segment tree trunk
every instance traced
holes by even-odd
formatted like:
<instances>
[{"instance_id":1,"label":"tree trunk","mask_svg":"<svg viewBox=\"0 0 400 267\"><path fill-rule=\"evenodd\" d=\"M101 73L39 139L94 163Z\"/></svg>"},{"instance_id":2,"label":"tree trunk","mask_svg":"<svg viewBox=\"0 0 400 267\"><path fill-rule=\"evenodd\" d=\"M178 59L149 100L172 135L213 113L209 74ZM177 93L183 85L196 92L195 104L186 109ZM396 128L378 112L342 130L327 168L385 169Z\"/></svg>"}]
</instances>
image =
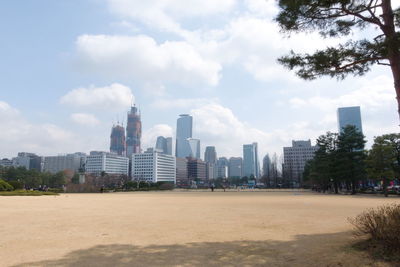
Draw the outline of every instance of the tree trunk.
<instances>
[{"instance_id":1,"label":"tree trunk","mask_svg":"<svg viewBox=\"0 0 400 267\"><path fill-rule=\"evenodd\" d=\"M350 194L355 195L356 193L356 181L353 180L351 183L352 189L352 193Z\"/></svg>"},{"instance_id":2,"label":"tree trunk","mask_svg":"<svg viewBox=\"0 0 400 267\"><path fill-rule=\"evenodd\" d=\"M337 181L334 181L334 186L335 194L338 194L338 185Z\"/></svg>"},{"instance_id":3,"label":"tree trunk","mask_svg":"<svg viewBox=\"0 0 400 267\"><path fill-rule=\"evenodd\" d=\"M383 12L382 17L384 21L384 26L380 27L386 36L388 53L388 58L391 68L392 74L394 81L394 85L396 93L396 97L398 106L398 110L399 118L400 120L400 53L399 49L400 45L400 41L396 35L395 27L394 22L394 16L390 0L382 0L382 10Z\"/></svg>"}]
</instances>

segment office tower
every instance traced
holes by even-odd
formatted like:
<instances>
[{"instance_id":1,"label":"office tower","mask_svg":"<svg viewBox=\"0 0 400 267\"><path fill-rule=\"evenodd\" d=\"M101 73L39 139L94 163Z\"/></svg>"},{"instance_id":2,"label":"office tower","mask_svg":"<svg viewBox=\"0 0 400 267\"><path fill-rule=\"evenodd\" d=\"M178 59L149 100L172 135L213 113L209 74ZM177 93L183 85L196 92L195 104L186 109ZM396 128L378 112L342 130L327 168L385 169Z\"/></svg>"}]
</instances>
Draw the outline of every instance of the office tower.
<instances>
[{"instance_id":1,"label":"office tower","mask_svg":"<svg viewBox=\"0 0 400 267\"><path fill-rule=\"evenodd\" d=\"M44 157L44 170L45 172L56 173L60 171L69 170L76 172L82 167L86 161L86 155L83 153L75 153L73 154L62 155L54 156L48 156Z\"/></svg>"},{"instance_id":2,"label":"office tower","mask_svg":"<svg viewBox=\"0 0 400 267\"><path fill-rule=\"evenodd\" d=\"M142 129L141 118L140 114L135 106L132 106L130 112L128 112L127 117L126 138L126 156L130 159L132 154L141 152L141 139Z\"/></svg>"},{"instance_id":3,"label":"office tower","mask_svg":"<svg viewBox=\"0 0 400 267\"><path fill-rule=\"evenodd\" d=\"M131 172L134 180L141 181L154 182L152 183L161 182L171 182L175 183L176 179L176 164L174 156L162 153L155 149L149 148L144 153L136 154L132 154L132 168Z\"/></svg>"},{"instance_id":4,"label":"office tower","mask_svg":"<svg viewBox=\"0 0 400 267\"><path fill-rule=\"evenodd\" d=\"M228 176L228 168L229 162L227 158L225 157L219 157L217 161L217 177L220 178L227 178Z\"/></svg>"},{"instance_id":5,"label":"office tower","mask_svg":"<svg viewBox=\"0 0 400 267\"><path fill-rule=\"evenodd\" d=\"M229 160L228 173L228 177L242 177L242 169L243 159L240 157L231 157Z\"/></svg>"},{"instance_id":6,"label":"office tower","mask_svg":"<svg viewBox=\"0 0 400 267\"><path fill-rule=\"evenodd\" d=\"M181 114L177 121L176 142L176 148L175 153L176 157L183 158L188 157L190 156L192 151L191 150L188 139L193 137L192 136L192 129L193 121L192 116L191 116L187 114Z\"/></svg>"},{"instance_id":7,"label":"office tower","mask_svg":"<svg viewBox=\"0 0 400 267\"><path fill-rule=\"evenodd\" d=\"M338 108L337 112L338 126L338 130L340 134L343 130L343 128L349 125L353 125L354 126L362 133L362 125L360 108L359 106L356 106L352 107L344 107Z\"/></svg>"},{"instance_id":8,"label":"office tower","mask_svg":"<svg viewBox=\"0 0 400 267\"><path fill-rule=\"evenodd\" d=\"M125 136L125 130L123 126L118 125L114 125L112 128L111 132L110 141L110 152L121 156L125 156L125 147L126 143Z\"/></svg>"},{"instance_id":9,"label":"office tower","mask_svg":"<svg viewBox=\"0 0 400 267\"><path fill-rule=\"evenodd\" d=\"M188 171L188 162L187 158L176 158L176 186L179 187L187 188L191 186L190 182L189 184Z\"/></svg>"},{"instance_id":10,"label":"office tower","mask_svg":"<svg viewBox=\"0 0 400 267\"><path fill-rule=\"evenodd\" d=\"M217 162L217 156L216 151L214 146L207 146L205 150L204 159L205 162L210 163L216 164Z\"/></svg>"},{"instance_id":11,"label":"office tower","mask_svg":"<svg viewBox=\"0 0 400 267\"><path fill-rule=\"evenodd\" d=\"M85 168L87 173L91 173L99 176L102 172L109 174L115 174L128 175L129 169L129 159L126 157L113 154L107 152L95 151L91 151L89 156L87 156Z\"/></svg>"},{"instance_id":12,"label":"office tower","mask_svg":"<svg viewBox=\"0 0 400 267\"><path fill-rule=\"evenodd\" d=\"M206 183L206 163L200 159L188 157L187 159L188 177L189 178L191 184L191 181L197 181L197 183L201 185Z\"/></svg>"},{"instance_id":13,"label":"office tower","mask_svg":"<svg viewBox=\"0 0 400 267\"><path fill-rule=\"evenodd\" d=\"M310 140L304 141L294 141L293 139L291 147L283 147L284 157L284 168L283 170L287 178L291 183L293 187L298 187L302 185L303 179L303 173L306 162L314 158L314 155L318 148L317 146L312 146Z\"/></svg>"},{"instance_id":14,"label":"office tower","mask_svg":"<svg viewBox=\"0 0 400 267\"><path fill-rule=\"evenodd\" d=\"M263 174L261 175L265 176L269 176L271 161L270 156L269 158L269 154L268 154L264 156L263 161Z\"/></svg>"},{"instance_id":15,"label":"office tower","mask_svg":"<svg viewBox=\"0 0 400 267\"><path fill-rule=\"evenodd\" d=\"M164 138L166 137L160 136L157 139L156 143L156 147L155 148L160 152L164 154L172 155L172 138L170 137Z\"/></svg>"},{"instance_id":16,"label":"office tower","mask_svg":"<svg viewBox=\"0 0 400 267\"><path fill-rule=\"evenodd\" d=\"M187 141L189 145L190 151L189 157L200 159L200 141L199 139L189 138L188 137Z\"/></svg>"},{"instance_id":17,"label":"office tower","mask_svg":"<svg viewBox=\"0 0 400 267\"><path fill-rule=\"evenodd\" d=\"M253 143L251 144L247 144L243 145L243 171L242 175L245 176L249 177L253 176L257 179L258 178L260 178L259 171L260 171L258 157L258 152L257 143Z\"/></svg>"}]
</instances>

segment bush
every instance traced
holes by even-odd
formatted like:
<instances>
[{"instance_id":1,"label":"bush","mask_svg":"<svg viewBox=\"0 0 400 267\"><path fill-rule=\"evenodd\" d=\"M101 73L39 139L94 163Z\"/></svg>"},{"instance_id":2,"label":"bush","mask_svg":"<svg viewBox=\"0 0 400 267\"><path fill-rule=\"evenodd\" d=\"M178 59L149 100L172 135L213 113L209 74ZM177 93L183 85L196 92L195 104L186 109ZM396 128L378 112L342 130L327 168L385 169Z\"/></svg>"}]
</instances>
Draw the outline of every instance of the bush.
<instances>
[{"instance_id":1,"label":"bush","mask_svg":"<svg viewBox=\"0 0 400 267\"><path fill-rule=\"evenodd\" d=\"M10 191L14 190L13 186L8 183L2 179L0 179L0 191Z\"/></svg>"},{"instance_id":2,"label":"bush","mask_svg":"<svg viewBox=\"0 0 400 267\"><path fill-rule=\"evenodd\" d=\"M369 209L352 219L349 219L350 223L355 227L355 236L367 236L372 246L376 246L381 248L384 254L394 255L400 252L400 204L383 205L375 209Z\"/></svg>"}]
</instances>

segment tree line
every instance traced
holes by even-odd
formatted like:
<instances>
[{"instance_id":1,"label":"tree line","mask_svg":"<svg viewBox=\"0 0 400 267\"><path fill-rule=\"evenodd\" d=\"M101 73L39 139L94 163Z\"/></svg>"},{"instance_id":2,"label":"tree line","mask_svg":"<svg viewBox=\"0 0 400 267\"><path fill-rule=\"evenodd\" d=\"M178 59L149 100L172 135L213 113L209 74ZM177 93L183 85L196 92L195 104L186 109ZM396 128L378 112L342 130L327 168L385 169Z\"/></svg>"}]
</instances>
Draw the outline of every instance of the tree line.
<instances>
[{"instance_id":1,"label":"tree line","mask_svg":"<svg viewBox=\"0 0 400 267\"><path fill-rule=\"evenodd\" d=\"M365 136L354 126L349 125L343 129L341 133L336 133L328 132L324 135L321 135L316 141L318 148L313 159L306 163L303 174L303 182L322 192L330 190L336 193L344 190L349 191L354 194L361 190L374 189L374 185L381 184L383 192L387 196L389 182L399 178L400 174L400 134L395 133L382 135L374 138L374 143L370 150L365 150Z\"/></svg>"},{"instance_id":2,"label":"tree line","mask_svg":"<svg viewBox=\"0 0 400 267\"><path fill-rule=\"evenodd\" d=\"M6 167L0 166L0 179L2 179L12 186L15 189L39 189L48 187L51 188L60 188L66 184L66 174L62 171L54 174L47 172L40 172L34 169L28 170L24 167Z\"/></svg>"}]
</instances>

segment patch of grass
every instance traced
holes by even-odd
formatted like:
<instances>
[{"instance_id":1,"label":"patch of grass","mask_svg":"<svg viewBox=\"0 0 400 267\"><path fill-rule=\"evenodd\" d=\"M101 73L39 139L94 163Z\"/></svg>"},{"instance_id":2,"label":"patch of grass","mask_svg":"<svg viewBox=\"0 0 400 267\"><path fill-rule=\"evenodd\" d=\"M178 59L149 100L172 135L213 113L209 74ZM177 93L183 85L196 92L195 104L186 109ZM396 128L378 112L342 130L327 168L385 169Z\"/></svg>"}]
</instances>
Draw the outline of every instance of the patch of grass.
<instances>
[{"instance_id":1,"label":"patch of grass","mask_svg":"<svg viewBox=\"0 0 400 267\"><path fill-rule=\"evenodd\" d=\"M52 192L39 191L21 190L17 190L13 191L0 191L0 196L34 196L51 195L59 195L58 193Z\"/></svg>"}]
</instances>

